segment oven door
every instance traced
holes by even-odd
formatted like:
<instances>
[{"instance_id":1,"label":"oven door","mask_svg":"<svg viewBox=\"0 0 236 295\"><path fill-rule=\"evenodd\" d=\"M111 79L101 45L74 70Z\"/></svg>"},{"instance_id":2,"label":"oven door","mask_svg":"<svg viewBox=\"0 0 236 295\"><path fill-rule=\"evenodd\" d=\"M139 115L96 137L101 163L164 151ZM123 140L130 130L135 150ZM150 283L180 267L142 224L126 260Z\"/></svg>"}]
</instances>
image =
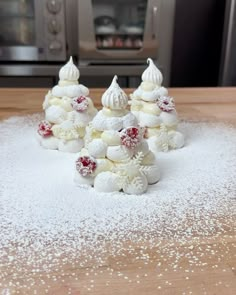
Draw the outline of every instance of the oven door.
<instances>
[{"instance_id":1,"label":"oven door","mask_svg":"<svg viewBox=\"0 0 236 295\"><path fill-rule=\"evenodd\" d=\"M106 0L90 0L86 1L82 0L78 0L79 42L79 57L80 63L102 63L143 62L148 57L156 58L158 50L158 38L160 30L160 26L161 6L162 0L118 0L114 1Z\"/></svg>"},{"instance_id":2,"label":"oven door","mask_svg":"<svg viewBox=\"0 0 236 295\"><path fill-rule=\"evenodd\" d=\"M65 32L63 19L64 15L63 0L54 0L50 1L42 0L0 0L0 60L9 62L10 61L36 61L61 60L65 60ZM58 28L57 21L62 16L62 26L60 23L60 32L57 32L55 28ZM51 1L54 6L48 5ZM57 12L55 9L56 6Z\"/></svg>"}]
</instances>

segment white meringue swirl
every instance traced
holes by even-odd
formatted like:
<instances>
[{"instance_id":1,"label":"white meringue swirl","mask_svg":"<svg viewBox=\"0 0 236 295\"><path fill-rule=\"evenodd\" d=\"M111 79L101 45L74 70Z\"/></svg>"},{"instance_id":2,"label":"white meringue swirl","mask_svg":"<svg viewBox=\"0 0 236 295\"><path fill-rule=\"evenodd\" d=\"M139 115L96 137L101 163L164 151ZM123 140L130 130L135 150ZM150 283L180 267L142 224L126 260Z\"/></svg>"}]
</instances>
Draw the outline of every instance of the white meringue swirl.
<instances>
[{"instance_id":1,"label":"white meringue swirl","mask_svg":"<svg viewBox=\"0 0 236 295\"><path fill-rule=\"evenodd\" d=\"M143 73L142 76L142 80L145 82L150 82L159 86L161 86L162 82L163 82L163 78L162 74L158 68L156 66L151 58L148 58L147 61L149 64L147 68Z\"/></svg>"},{"instance_id":2,"label":"white meringue swirl","mask_svg":"<svg viewBox=\"0 0 236 295\"><path fill-rule=\"evenodd\" d=\"M140 99L144 101L151 102L153 102L157 101L159 97L166 96L168 95L168 90L164 87L160 86L162 87L157 86L153 89L155 90L149 91L143 90L141 86L140 86L134 91L133 96L133 97L135 100Z\"/></svg>"},{"instance_id":3,"label":"white meringue swirl","mask_svg":"<svg viewBox=\"0 0 236 295\"><path fill-rule=\"evenodd\" d=\"M104 93L102 96L102 105L107 108L109 108L113 110L121 110L126 108L128 104L128 98L124 91L121 89L117 82L118 77L115 75L110 86Z\"/></svg>"},{"instance_id":4,"label":"white meringue swirl","mask_svg":"<svg viewBox=\"0 0 236 295\"><path fill-rule=\"evenodd\" d=\"M138 124L136 117L130 112L129 112L125 115L121 117L108 117L103 114L102 110L101 109L93 119L91 124L95 129L100 131L111 130L118 131L125 128L132 126L137 126Z\"/></svg>"},{"instance_id":5,"label":"white meringue swirl","mask_svg":"<svg viewBox=\"0 0 236 295\"><path fill-rule=\"evenodd\" d=\"M77 81L79 79L80 75L79 69L74 65L72 57L70 57L70 59L67 64L62 67L59 72L59 76L60 80L67 81Z\"/></svg>"},{"instance_id":6,"label":"white meringue swirl","mask_svg":"<svg viewBox=\"0 0 236 295\"><path fill-rule=\"evenodd\" d=\"M72 98L81 96L82 95L87 96L89 95L89 91L88 88L81 84L77 85L73 85L67 86L62 87L57 85L53 87L52 91L52 95L56 97L64 97L64 96Z\"/></svg>"}]
</instances>

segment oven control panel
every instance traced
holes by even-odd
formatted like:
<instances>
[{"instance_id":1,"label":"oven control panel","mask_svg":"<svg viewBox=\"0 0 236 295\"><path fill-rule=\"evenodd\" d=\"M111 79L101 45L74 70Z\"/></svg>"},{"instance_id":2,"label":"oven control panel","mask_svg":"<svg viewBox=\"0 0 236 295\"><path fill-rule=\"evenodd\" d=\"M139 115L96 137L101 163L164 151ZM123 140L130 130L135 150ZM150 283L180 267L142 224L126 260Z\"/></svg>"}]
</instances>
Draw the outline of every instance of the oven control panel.
<instances>
[{"instance_id":1,"label":"oven control panel","mask_svg":"<svg viewBox=\"0 0 236 295\"><path fill-rule=\"evenodd\" d=\"M47 60L65 60L66 56L66 47L65 24L65 6L63 0L44 0L44 17L45 21L44 25L45 45L45 49Z\"/></svg>"}]
</instances>

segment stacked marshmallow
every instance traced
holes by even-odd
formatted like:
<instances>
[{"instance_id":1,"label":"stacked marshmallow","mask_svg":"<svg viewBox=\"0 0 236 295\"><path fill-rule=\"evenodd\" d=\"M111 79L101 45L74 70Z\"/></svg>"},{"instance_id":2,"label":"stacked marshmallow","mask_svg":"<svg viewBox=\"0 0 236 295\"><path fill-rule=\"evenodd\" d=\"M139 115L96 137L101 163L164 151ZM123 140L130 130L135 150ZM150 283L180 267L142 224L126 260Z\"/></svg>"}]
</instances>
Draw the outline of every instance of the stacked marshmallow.
<instances>
[{"instance_id":1,"label":"stacked marshmallow","mask_svg":"<svg viewBox=\"0 0 236 295\"><path fill-rule=\"evenodd\" d=\"M146 131L145 135L148 140L150 149L154 151L167 151L170 149L175 149L183 147L184 143L184 137L181 133L177 131L178 118L175 106L174 99L168 95L168 92L166 88L162 86L163 76L150 57L148 60L149 65L142 75L142 83L131 95L131 110L138 120L140 126L145 127Z\"/></svg>"},{"instance_id":2,"label":"stacked marshmallow","mask_svg":"<svg viewBox=\"0 0 236 295\"><path fill-rule=\"evenodd\" d=\"M114 192L123 191L128 194L142 194L147 190L148 184L152 184L158 181L160 176L158 167L155 162L155 156L149 149L148 145L144 137L144 129L139 127L137 120L133 114L127 110L128 100L127 96L117 83L117 76L115 76L110 86L105 92L102 97L102 102L103 108L97 114L88 126L86 130L85 143L85 148L82 149L76 162L76 167L75 182L79 185L89 185L94 186L95 190L102 192Z\"/></svg>"},{"instance_id":3,"label":"stacked marshmallow","mask_svg":"<svg viewBox=\"0 0 236 295\"><path fill-rule=\"evenodd\" d=\"M72 58L70 58L69 62L60 69L59 76L60 79L58 84L46 95L43 105L43 109L45 110L45 119L39 124L38 131L40 144L45 148L50 149L57 149L64 152L79 152L84 145L84 136L86 127L98 111L94 107L92 100L88 97L89 93L88 88L78 82L80 75L78 68L74 64Z\"/></svg>"}]
</instances>

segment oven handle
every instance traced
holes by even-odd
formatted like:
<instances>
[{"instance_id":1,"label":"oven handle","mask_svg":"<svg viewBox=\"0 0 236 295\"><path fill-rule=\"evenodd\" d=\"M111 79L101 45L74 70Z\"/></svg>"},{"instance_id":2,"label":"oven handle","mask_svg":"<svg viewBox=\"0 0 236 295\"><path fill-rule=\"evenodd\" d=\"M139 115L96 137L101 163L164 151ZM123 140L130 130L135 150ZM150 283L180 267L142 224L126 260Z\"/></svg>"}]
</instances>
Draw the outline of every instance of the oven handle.
<instances>
[{"instance_id":1,"label":"oven handle","mask_svg":"<svg viewBox=\"0 0 236 295\"><path fill-rule=\"evenodd\" d=\"M156 39L156 32L157 28L156 27L156 21L158 8L157 6L153 6L152 9L152 39Z\"/></svg>"}]
</instances>

